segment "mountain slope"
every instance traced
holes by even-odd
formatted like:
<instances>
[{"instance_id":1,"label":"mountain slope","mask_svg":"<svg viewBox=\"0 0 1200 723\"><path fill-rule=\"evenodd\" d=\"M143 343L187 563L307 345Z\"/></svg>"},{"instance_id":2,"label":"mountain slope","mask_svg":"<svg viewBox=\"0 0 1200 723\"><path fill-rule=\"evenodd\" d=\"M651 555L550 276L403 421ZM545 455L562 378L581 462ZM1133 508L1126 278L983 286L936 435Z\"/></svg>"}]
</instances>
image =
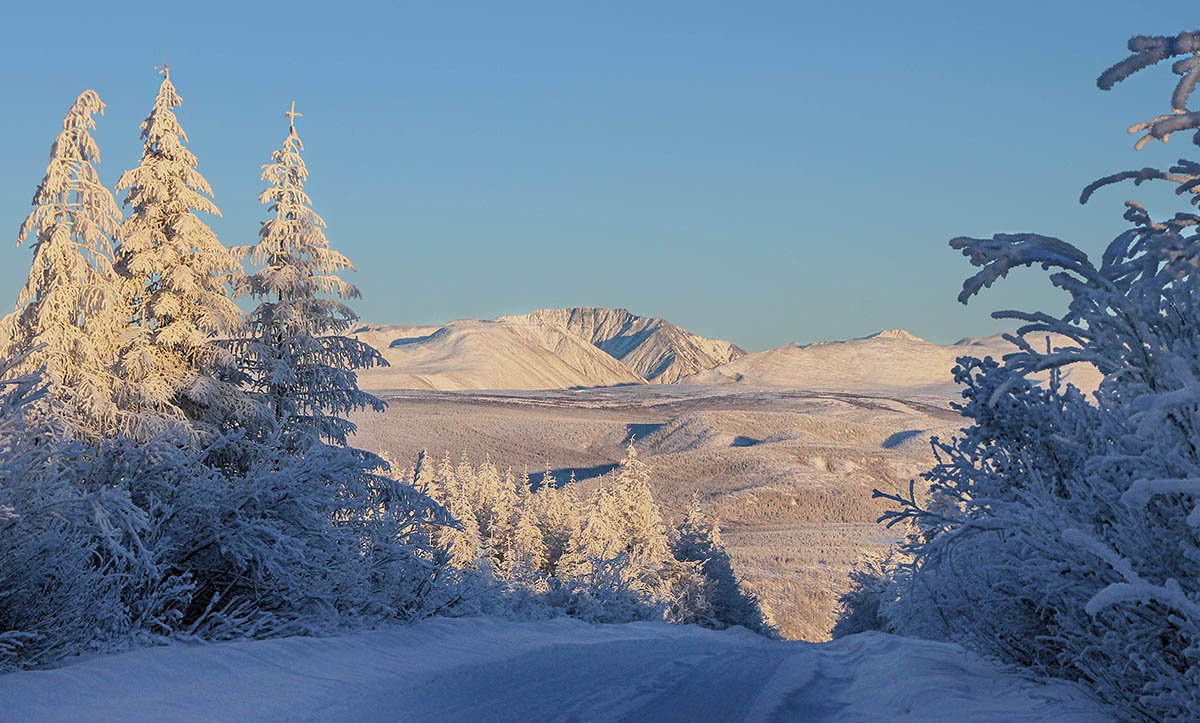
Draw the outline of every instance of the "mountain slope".
<instances>
[{"instance_id":1,"label":"mountain slope","mask_svg":"<svg viewBox=\"0 0 1200 723\"><path fill-rule=\"evenodd\" d=\"M379 350L391 366L379 369L365 370L359 374L360 387L370 390L418 389L446 391L476 389L559 389L583 386L606 386L631 383L644 383L643 379L612 357L562 328L496 321L458 320L442 326L368 326L356 328L351 334Z\"/></svg>"},{"instance_id":2,"label":"mountain slope","mask_svg":"<svg viewBox=\"0 0 1200 723\"><path fill-rule=\"evenodd\" d=\"M940 345L925 341L903 330L888 330L868 337L838 342L823 342L807 345L794 344L746 355L731 362L684 378L680 383L695 384L742 384L750 386L848 392L874 392L899 390L944 395L958 395L951 371L960 356L992 357L998 360L1017 349L1000 335L978 339L965 339L953 345ZM1091 366L1075 365L1065 370L1064 379L1086 391L1095 390L1100 374ZM1064 339L1057 339L1056 344L1069 343Z\"/></svg>"},{"instance_id":3,"label":"mountain slope","mask_svg":"<svg viewBox=\"0 0 1200 723\"><path fill-rule=\"evenodd\" d=\"M635 315L625 309L583 307L566 309L542 309L527 314L501 317L499 321L563 327L619 360L635 373L649 381L659 383L672 383L683 377L726 363L744 355L745 351L726 341L699 336L663 319Z\"/></svg>"},{"instance_id":4,"label":"mountain slope","mask_svg":"<svg viewBox=\"0 0 1200 723\"><path fill-rule=\"evenodd\" d=\"M325 638L290 638L157 647L86 659L56 670L19 672L0 676L0 708L10 720L171 721L247 720L394 721L662 720L831 721L1103 721L1107 719L1076 685L1063 681L1030 681L952 645L869 632L821 644L772 641L739 628L718 631L659 623L595 625L563 618L523 624L479 617L429 620L413 625Z\"/></svg>"}]
</instances>

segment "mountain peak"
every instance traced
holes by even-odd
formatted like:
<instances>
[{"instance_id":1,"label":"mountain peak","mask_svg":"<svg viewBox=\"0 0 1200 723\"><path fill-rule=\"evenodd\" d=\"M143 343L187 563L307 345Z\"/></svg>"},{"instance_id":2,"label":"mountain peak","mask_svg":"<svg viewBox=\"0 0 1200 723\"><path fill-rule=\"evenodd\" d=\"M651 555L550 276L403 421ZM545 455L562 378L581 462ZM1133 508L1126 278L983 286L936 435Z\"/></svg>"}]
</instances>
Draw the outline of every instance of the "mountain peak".
<instances>
[{"instance_id":1,"label":"mountain peak","mask_svg":"<svg viewBox=\"0 0 1200 723\"><path fill-rule=\"evenodd\" d=\"M500 321L554 325L564 328L619 360L639 376L656 383L671 383L683 377L726 363L744 355L745 351L726 341L699 336L661 318L640 316L623 308L615 309L600 307L578 307L562 309L541 309L527 314L501 317Z\"/></svg>"},{"instance_id":2,"label":"mountain peak","mask_svg":"<svg viewBox=\"0 0 1200 723\"><path fill-rule=\"evenodd\" d=\"M865 337L867 339L893 339L909 341L923 342L925 340L903 329L886 329Z\"/></svg>"},{"instance_id":3,"label":"mountain peak","mask_svg":"<svg viewBox=\"0 0 1200 723\"><path fill-rule=\"evenodd\" d=\"M460 319L438 326L382 326L365 324L354 328L353 336L379 350L390 366L360 372L363 389L552 389L652 382L667 383L726 363L746 353L729 342L698 336L662 319L638 316L625 309L582 308L548 309L490 320Z\"/></svg>"}]
</instances>

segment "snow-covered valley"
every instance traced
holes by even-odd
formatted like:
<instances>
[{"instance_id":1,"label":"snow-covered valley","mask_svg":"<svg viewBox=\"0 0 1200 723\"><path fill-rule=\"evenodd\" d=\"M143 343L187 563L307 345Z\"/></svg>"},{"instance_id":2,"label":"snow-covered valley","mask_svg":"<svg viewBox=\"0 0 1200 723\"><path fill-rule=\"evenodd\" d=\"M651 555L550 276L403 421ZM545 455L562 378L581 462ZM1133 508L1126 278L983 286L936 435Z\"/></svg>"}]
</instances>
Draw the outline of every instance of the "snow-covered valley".
<instances>
[{"instance_id":1,"label":"snow-covered valley","mask_svg":"<svg viewBox=\"0 0 1200 723\"><path fill-rule=\"evenodd\" d=\"M291 638L152 648L74 662L60 669L14 673L0 677L0 709L7 720L70 721L501 721L904 721L1084 722L1108 720L1078 688L1066 682L1034 682L982 660L957 646L869 632L821 644L772 641L739 628L720 631L658 623L592 625L568 619L521 623L485 618L443 619L328 638Z\"/></svg>"},{"instance_id":2,"label":"snow-covered valley","mask_svg":"<svg viewBox=\"0 0 1200 723\"><path fill-rule=\"evenodd\" d=\"M575 475L584 491L591 491L598 477L613 470L632 438L651 469L656 499L671 519L680 519L693 496L721 523L738 575L773 611L778 628L791 639L828 640L849 571L864 557L879 558L900 539L899 533L875 523L887 506L871 496L873 488L896 494L933 462L929 438L954 436L963 420L949 405L959 395L950 370L961 355L1002 357L1016 348L1002 337L967 339L952 345L934 344L898 329L861 339L784 347L748 354L726 343L695 336L666 321L633 315L626 311L592 308L540 311L493 321L462 320L441 327L365 326L357 336L380 350L393 366L364 372L361 383L389 401L387 412L357 415L357 443L408 467L423 449L436 456L487 458L538 480L546 468L560 481ZM689 359L674 367L675 383L650 383L605 348L626 358ZM1094 388L1098 375L1077 365L1067 370L1065 379L1086 389ZM713 355L696 355L699 347L717 348Z\"/></svg>"},{"instance_id":3,"label":"snow-covered valley","mask_svg":"<svg viewBox=\"0 0 1200 723\"><path fill-rule=\"evenodd\" d=\"M776 623L788 638L825 641L835 620L837 596L848 586L847 574L862 555L881 556L900 536L875 522L885 506L870 496L873 488L897 492L931 463L930 434L952 435L961 423L941 397L889 397L834 393L744 389L734 386L686 386L674 384L559 391L468 393L401 392L388 395L389 409L382 414L360 414L357 443L409 466L423 448L438 458L448 451L455 460L463 452L476 461L488 456L503 468L528 469L536 483L547 466L559 481L574 473L585 492L616 467L630 438L635 438L641 457L649 466L656 499L669 519L680 519L694 494L720 524L736 570L775 613Z\"/></svg>"}]
</instances>

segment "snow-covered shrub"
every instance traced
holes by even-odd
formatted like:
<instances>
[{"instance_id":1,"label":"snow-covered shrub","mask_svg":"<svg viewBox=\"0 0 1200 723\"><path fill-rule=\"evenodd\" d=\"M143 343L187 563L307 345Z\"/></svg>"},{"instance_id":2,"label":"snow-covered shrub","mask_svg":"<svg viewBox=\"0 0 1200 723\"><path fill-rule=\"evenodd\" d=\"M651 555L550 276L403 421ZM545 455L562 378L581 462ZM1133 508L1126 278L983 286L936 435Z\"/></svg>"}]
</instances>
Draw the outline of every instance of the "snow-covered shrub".
<instances>
[{"instance_id":1,"label":"snow-covered shrub","mask_svg":"<svg viewBox=\"0 0 1200 723\"><path fill-rule=\"evenodd\" d=\"M898 567L893 556L882 560L866 557L858 562L849 574L849 588L838 597L839 614L831 633L833 639L866 631L887 629L887 621L882 617L881 607L886 597L893 593L894 574Z\"/></svg>"},{"instance_id":2,"label":"snow-covered shrub","mask_svg":"<svg viewBox=\"0 0 1200 723\"><path fill-rule=\"evenodd\" d=\"M139 490L135 498L149 505L159 499L164 516L154 518L153 542L176 571L189 576L195 587L182 629L185 633L211 638L311 633L382 619L405 620L418 616L423 608L422 591L430 585L436 573L432 555L423 555L418 532L422 523L436 522L438 510L402 483L365 471L364 461L338 448L321 446L302 454L289 453L261 458L245 475L226 477L203 465L195 465L196 473L178 480L143 474L136 478L155 481L157 488Z\"/></svg>"},{"instance_id":3,"label":"snow-covered shrub","mask_svg":"<svg viewBox=\"0 0 1200 723\"><path fill-rule=\"evenodd\" d=\"M68 440L58 415L47 408L54 403L38 374L12 374L26 360L18 356L0 363L0 670L43 665L75 653L121 649L137 636L168 633L189 590L186 581L163 575L153 551L141 544L149 526L146 511L136 505L110 464L130 451L124 443L106 441L95 447Z\"/></svg>"},{"instance_id":4,"label":"snow-covered shrub","mask_svg":"<svg viewBox=\"0 0 1200 723\"><path fill-rule=\"evenodd\" d=\"M912 558L888 571L896 578L875 598L884 627L898 632L956 640L997 657L1053 675L1085 680L1126 718L1194 720L1200 708L1200 272L1200 215L1184 211L1165 221L1153 220L1141 205L1127 201L1125 217L1133 226L1109 244L1098 265L1069 243L1035 234L1001 234L988 239L958 238L950 242L982 269L963 284L962 302L1017 267L1037 265L1054 270L1049 280L1071 297L1065 315L1008 311L994 316L1022 321L1020 334L1062 334L1077 345L1041 351L1014 335L1021 350L1000 362L963 358L954 373L964 387L961 411L972 423L957 439L934 442L937 465L925 475L931 494L884 495L900 506L885 518L915 525L906 551ZM1172 37L1136 37L1129 42L1132 55L1100 76L1099 85L1106 89L1133 72L1168 57L1183 56L1173 67L1181 79L1172 99L1172 112L1130 129L1147 133L1141 142L1200 127L1200 113L1187 111L1186 102L1200 75L1200 32ZM1183 159L1166 173L1151 169L1115 174L1084 189L1084 202L1099 187L1122 180L1166 179L1195 204L1200 200L1200 165ZM1053 378L1047 388L1034 385L1028 375L1074 363L1093 364L1106 376L1092 399Z\"/></svg>"}]
</instances>

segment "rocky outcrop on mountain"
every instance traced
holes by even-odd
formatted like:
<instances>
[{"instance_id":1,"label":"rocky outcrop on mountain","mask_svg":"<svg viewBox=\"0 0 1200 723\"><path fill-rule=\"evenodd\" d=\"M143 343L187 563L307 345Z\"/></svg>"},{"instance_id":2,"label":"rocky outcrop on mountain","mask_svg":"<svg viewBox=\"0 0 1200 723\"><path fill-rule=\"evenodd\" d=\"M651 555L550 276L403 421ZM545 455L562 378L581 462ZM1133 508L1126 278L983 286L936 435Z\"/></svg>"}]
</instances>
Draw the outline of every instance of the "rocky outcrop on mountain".
<instances>
[{"instance_id":1,"label":"rocky outcrop on mountain","mask_svg":"<svg viewBox=\"0 0 1200 723\"><path fill-rule=\"evenodd\" d=\"M649 381L657 383L672 383L684 377L724 364L745 355L745 351L726 341L699 336L661 318L638 316L625 309L583 307L566 309L543 309L526 314L501 317L498 321L562 327L619 360L634 373Z\"/></svg>"}]
</instances>

